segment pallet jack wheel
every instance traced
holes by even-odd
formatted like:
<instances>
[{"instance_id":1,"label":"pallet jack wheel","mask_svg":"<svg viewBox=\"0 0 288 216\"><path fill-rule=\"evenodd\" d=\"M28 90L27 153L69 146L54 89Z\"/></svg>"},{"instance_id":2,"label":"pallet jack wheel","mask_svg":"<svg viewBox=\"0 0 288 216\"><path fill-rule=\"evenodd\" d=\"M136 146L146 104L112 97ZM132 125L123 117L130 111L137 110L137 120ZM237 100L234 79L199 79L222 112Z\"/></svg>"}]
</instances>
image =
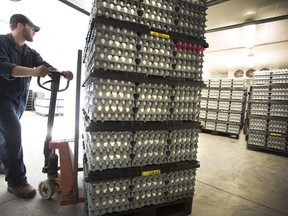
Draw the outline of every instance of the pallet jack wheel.
<instances>
[{"instance_id":1,"label":"pallet jack wheel","mask_svg":"<svg viewBox=\"0 0 288 216\"><path fill-rule=\"evenodd\" d=\"M47 180L40 182L38 186L40 196L44 199L48 200L49 199L53 196L56 190L56 188L53 182L51 182L48 178Z\"/></svg>"}]
</instances>

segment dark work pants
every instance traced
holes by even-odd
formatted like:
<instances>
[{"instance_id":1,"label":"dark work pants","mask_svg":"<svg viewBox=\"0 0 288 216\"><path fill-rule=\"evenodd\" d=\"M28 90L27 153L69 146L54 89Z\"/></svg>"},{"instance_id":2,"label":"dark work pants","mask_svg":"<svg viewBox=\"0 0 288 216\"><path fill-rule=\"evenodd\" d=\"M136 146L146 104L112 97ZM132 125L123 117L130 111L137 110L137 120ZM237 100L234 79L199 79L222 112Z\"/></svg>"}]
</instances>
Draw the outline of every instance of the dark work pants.
<instances>
[{"instance_id":1,"label":"dark work pants","mask_svg":"<svg viewBox=\"0 0 288 216\"><path fill-rule=\"evenodd\" d=\"M23 159L23 152L21 140L21 131L20 118L24 110L24 106L16 106L13 102L8 99L2 100L1 98L0 103L0 152L2 161L4 165L5 176L5 180L6 180L9 186L18 186L23 184L27 182L26 173L26 168Z\"/></svg>"}]
</instances>

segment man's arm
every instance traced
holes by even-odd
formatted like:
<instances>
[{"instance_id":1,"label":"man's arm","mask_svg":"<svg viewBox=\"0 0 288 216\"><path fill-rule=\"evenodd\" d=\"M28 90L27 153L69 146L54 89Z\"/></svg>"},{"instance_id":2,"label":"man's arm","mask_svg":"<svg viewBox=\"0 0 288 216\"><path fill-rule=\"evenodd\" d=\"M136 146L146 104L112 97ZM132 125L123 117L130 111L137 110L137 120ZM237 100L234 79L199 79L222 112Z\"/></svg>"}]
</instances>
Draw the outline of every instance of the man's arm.
<instances>
[{"instance_id":1,"label":"man's arm","mask_svg":"<svg viewBox=\"0 0 288 216\"><path fill-rule=\"evenodd\" d=\"M13 63L10 62L8 51L10 49L8 44L4 37L2 35L0 38L0 76L2 76L7 79L12 79L18 77L38 76L39 76L43 77L47 75L49 71L44 65L36 65L39 67L33 68L22 66L18 66L17 64Z\"/></svg>"},{"instance_id":2,"label":"man's arm","mask_svg":"<svg viewBox=\"0 0 288 216\"><path fill-rule=\"evenodd\" d=\"M43 65L41 65L35 68L31 68L22 66L17 66L12 69L11 76L16 77L26 77L31 76L36 77L40 76L41 77L45 77L49 72L48 68Z\"/></svg>"},{"instance_id":3,"label":"man's arm","mask_svg":"<svg viewBox=\"0 0 288 216\"><path fill-rule=\"evenodd\" d=\"M40 54L34 50L33 51L35 52L36 56L36 63L37 67L39 65L44 66L48 68L48 70L52 70L56 71L54 70L58 71L58 69L57 69L48 63L49 62L44 61ZM73 78L73 73L70 71L62 71L61 73L63 74L64 78L69 79L67 80L72 80Z\"/></svg>"}]
</instances>

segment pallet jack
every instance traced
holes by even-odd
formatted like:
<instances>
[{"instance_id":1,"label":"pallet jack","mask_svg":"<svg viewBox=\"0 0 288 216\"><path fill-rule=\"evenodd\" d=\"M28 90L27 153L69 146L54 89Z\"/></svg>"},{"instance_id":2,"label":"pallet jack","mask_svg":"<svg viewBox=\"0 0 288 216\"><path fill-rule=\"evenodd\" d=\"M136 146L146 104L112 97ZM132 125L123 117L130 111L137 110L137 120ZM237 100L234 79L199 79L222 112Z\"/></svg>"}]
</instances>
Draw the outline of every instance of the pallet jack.
<instances>
[{"instance_id":1,"label":"pallet jack","mask_svg":"<svg viewBox=\"0 0 288 216\"><path fill-rule=\"evenodd\" d=\"M44 166L42 170L43 173L47 174L47 179L39 183L38 188L40 196L44 199L50 199L56 191L61 193L61 205L67 205L85 202L83 187L78 187L78 172L83 170L83 166L82 168L78 166L79 138L79 108L80 95L81 65L82 51L78 50L77 72L76 81L76 96L75 125L74 148L74 155L71 150L68 141L52 141L52 130L54 122L55 110L58 92L62 92L68 89L69 85L68 79L65 88L60 89L60 81L62 74L58 71L50 71L49 74L50 80L41 83L41 77L38 77L37 82L40 87L51 92L47 126L47 131L46 138L44 142ZM49 83L51 84L49 89L45 85ZM60 166L58 166L58 162L60 162ZM58 153L60 157L59 161Z\"/></svg>"}]
</instances>

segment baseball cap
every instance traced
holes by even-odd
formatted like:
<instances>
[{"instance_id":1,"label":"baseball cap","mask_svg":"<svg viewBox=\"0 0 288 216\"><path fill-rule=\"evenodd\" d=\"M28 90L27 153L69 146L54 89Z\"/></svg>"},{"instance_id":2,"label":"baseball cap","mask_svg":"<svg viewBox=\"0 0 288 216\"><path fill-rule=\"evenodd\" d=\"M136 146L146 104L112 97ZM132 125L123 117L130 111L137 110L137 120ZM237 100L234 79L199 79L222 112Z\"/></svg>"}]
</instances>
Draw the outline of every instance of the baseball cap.
<instances>
[{"instance_id":1,"label":"baseball cap","mask_svg":"<svg viewBox=\"0 0 288 216\"><path fill-rule=\"evenodd\" d=\"M19 14L15 14L11 16L10 21L10 25L14 23L17 23L15 24L19 23L28 24L32 27L34 28L35 32L38 32L40 29L40 27L36 26L38 25L33 24L31 20L27 17L25 15Z\"/></svg>"}]
</instances>

